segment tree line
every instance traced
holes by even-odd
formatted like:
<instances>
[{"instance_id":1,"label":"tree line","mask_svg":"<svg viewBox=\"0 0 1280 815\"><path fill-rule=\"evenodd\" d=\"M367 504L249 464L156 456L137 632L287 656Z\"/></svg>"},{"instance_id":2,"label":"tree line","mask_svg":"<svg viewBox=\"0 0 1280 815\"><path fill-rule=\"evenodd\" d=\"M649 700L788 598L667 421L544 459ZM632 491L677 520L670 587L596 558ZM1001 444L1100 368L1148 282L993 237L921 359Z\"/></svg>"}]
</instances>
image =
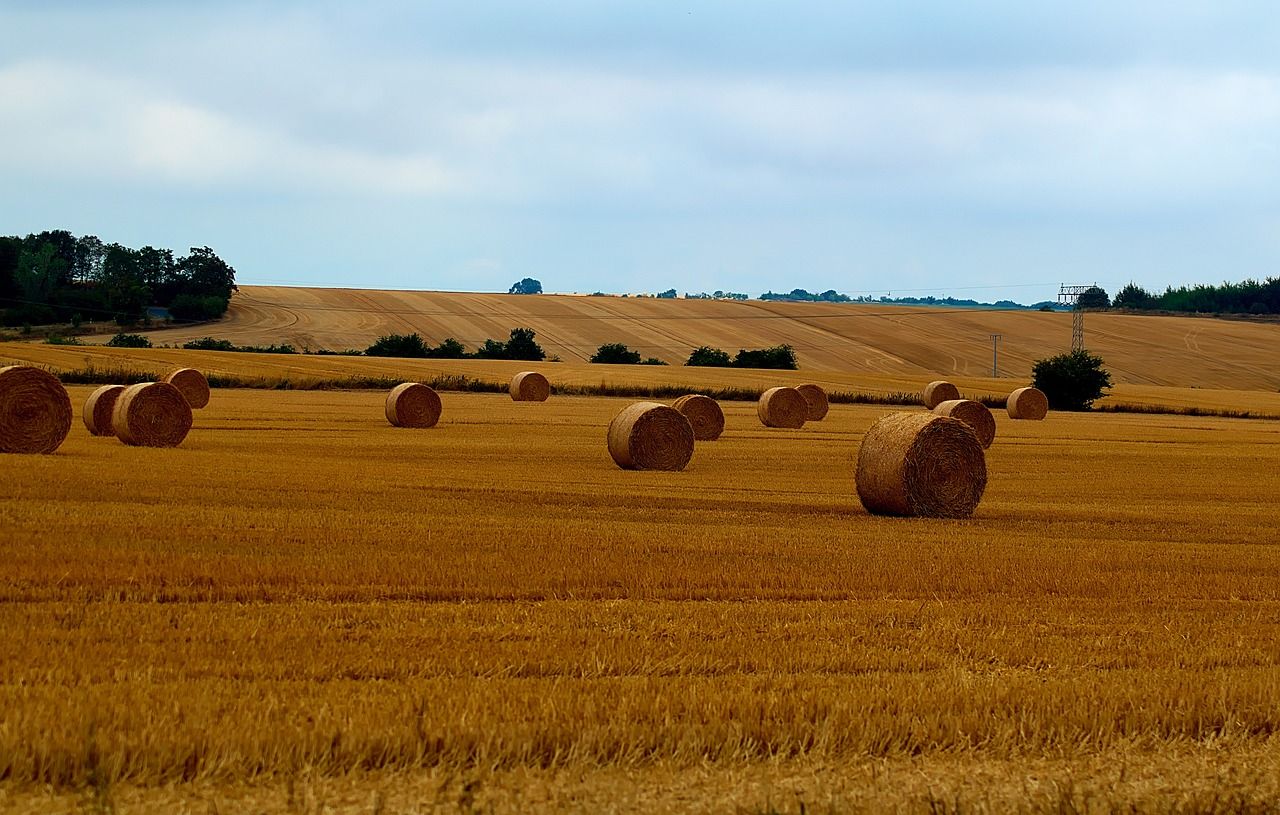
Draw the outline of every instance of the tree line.
<instances>
[{"instance_id":1,"label":"tree line","mask_svg":"<svg viewBox=\"0 0 1280 815\"><path fill-rule=\"evenodd\" d=\"M22 236L0 236L0 322L7 326L59 323L111 319L123 326L144 322L151 306L165 307L173 319L184 321L216 319L226 312L235 286L235 270L207 247L192 247L186 256L175 258L173 250L148 246L135 249L116 243L107 244L94 235L77 237L63 229Z\"/></svg>"},{"instance_id":2,"label":"tree line","mask_svg":"<svg viewBox=\"0 0 1280 815\"><path fill-rule=\"evenodd\" d=\"M1263 281L1247 280L1237 283L1225 282L1219 285L1204 285L1169 287L1162 293L1154 294L1131 282L1119 291L1113 300L1101 306L1148 311L1165 311L1189 313L1214 313L1268 315L1280 314L1280 278L1272 277Z\"/></svg>"}]
</instances>

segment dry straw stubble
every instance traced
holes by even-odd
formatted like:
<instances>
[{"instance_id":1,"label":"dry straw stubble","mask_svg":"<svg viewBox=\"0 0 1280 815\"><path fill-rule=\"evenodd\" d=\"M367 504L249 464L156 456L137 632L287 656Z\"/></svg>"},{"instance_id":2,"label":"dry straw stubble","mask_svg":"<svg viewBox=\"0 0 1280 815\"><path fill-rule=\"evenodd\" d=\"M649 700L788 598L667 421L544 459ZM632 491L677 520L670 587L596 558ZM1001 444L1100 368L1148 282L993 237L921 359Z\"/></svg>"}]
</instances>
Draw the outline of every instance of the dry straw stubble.
<instances>
[{"instance_id":1,"label":"dry straw stubble","mask_svg":"<svg viewBox=\"0 0 1280 815\"><path fill-rule=\"evenodd\" d=\"M627 407L617 414L610 424L607 433L607 443L610 454L620 468L632 470L656 470L679 471L685 468L693 454L695 440L693 428L688 419L676 409L656 402L638 402Z\"/></svg>"},{"instance_id":2,"label":"dry straw stubble","mask_svg":"<svg viewBox=\"0 0 1280 815\"><path fill-rule=\"evenodd\" d=\"M691 423L696 441L709 441L718 439L723 432L725 424L725 419L722 409L714 399L700 394L691 394L676 398L671 407L680 412Z\"/></svg>"},{"instance_id":3,"label":"dry straw stubble","mask_svg":"<svg viewBox=\"0 0 1280 815\"><path fill-rule=\"evenodd\" d=\"M950 382L941 380L931 382L923 389L922 400L926 408L931 410L945 401L956 400L961 398L958 388Z\"/></svg>"},{"instance_id":4,"label":"dry straw stubble","mask_svg":"<svg viewBox=\"0 0 1280 815\"><path fill-rule=\"evenodd\" d=\"M818 385L809 383L800 385L796 388L806 400L808 406L807 421L820 421L825 418L829 410L829 403L826 391Z\"/></svg>"},{"instance_id":5,"label":"dry straw stubble","mask_svg":"<svg viewBox=\"0 0 1280 815\"><path fill-rule=\"evenodd\" d=\"M535 371L518 372L513 378L510 385L510 396L515 401L528 401L541 402L546 401L550 394L550 385L545 376Z\"/></svg>"},{"instance_id":6,"label":"dry straw stubble","mask_svg":"<svg viewBox=\"0 0 1280 815\"><path fill-rule=\"evenodd\" d=\"M946 518L962 518L970 516L981 500L987 481L984 450L973 429L960 420L931 413L903 413L889 414L876 422L865 434L858 454L856 474L856 488L863 506L873 514Z\"/></svg>"},{"instance_id":7,"label":"dry straw stubble","mask_svg":"<svg viewBox=\"0 0 1280 815\"><path fill-rule=\"evenodd\" d=\"M996 434L996 424L992 412L983 404L973 400L961 399L944 401L932 410L936 414L958 419L972 428L984 448L990 448Z\"/></svg>"},{"instance_id":8,"label":"dry straw stubble","mask_svg":"<svg viewBox=\"0 0 1280 815\"><path fill-rule=\"evenodd\" d=\"M194 368L180 368L170 372L161 380L175 387L182 394L192 409L201 409L207 406L210 400L210 389L207 379L204 374Z\"/></svg>"},{"instance_id":9,"label":"dry straw stubble","mask_svg":"<svg viewBox=\"0 0 1280 815\"><path fill-rule=\"evenodd\" d=\"M398 385L389 392L385 405L385 414L388 421L395 427L424 428L433 427L439 420L442 410L442 402L436 391L427 385L414 382L408 382Z\"/></svg>"},{"instance_id":10,"label":"dry straw stubble","mask_svg":"<svg viewBox=\"0 0 1280 815\"><path fill-rule=\"evenodd\" d=\"M1046 395L1038 389L1033 387L1025 387L1014 390L1008 397L1006 407L1009 416L1014 419L1037 420L1042 420L1046 417L1049 407Z\"/></svg>"},{"instance_id":11,"label":"dry straw stubble","mask_svg":"<svg viewBox=\"0 0 1280 815\"><path fill-rule=\"evenodd\" d=\"M125 391L126 387L122 385L104 385L94 390L86 400L82 416L85 425L92 436L115 436L113 421L114 407L119 396Z\"/></svg>"},{"instance_id":12,"label":"dry straw stubble","mask_svg":"<svg viewBox=\"0 0 1280 815\"><path fill-rule=\"evenodd\" d=\"M116 400L112 420L116 436L127 446L175 447L182 443L191 428L193 419L191 406L178 389L168 382L140 383L129 387Z\"/></svg>"},{"instance_id":13,"label":"dry straw stubble","mask_svg":"<svg viewBox=\"0 0 1280 815\"><path fill-rule=\"evenodd\" d=\"M0 453L53 453L65 440L72 424L72 408L69 396L60 381L50 373L30 366L7 366L0 369Z\"/></svg>"},{"instance_id":14,"label":"dry straw stubble","mask_svg":"<svg viewBox=\"0 0 1280 815\"><path fill-rule=\"evenodd\" d=\"M803 427L809 412L808 402L796 388L783 386L768 389L760 397L757 406L757 412L760 420L766 427L795 429Z\"/></svg>"}]
</instances>

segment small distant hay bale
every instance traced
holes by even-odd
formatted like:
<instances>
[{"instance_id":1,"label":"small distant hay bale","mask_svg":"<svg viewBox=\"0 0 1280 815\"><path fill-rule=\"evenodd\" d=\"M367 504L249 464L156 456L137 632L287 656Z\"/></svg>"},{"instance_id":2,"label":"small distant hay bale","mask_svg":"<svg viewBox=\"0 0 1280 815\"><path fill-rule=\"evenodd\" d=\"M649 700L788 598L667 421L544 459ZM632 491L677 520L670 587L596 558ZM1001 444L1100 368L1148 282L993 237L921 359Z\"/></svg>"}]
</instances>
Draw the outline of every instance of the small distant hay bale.
<instances>
[{"instance_id":1,"label":"small distant hay bale","mask_svg":"<svg viewBox=\"0 0 1280 815\"><path fill-rule=\"evenodd\" d=\"M57 377L41 369L19 365L0 368L0 453L52 454L66 439L72 423L72 411L70 397Z\"/></svg>"},{"instance_id":2,"label":"small distant hay bale","mask_svg":"<svg viewBox=\"0 0 1280 815\"><path fill-rule=\"evenodd\" d=\"M539 402L546 401L550 394L550 384L543 374L533 371L527 371L516 374L513 378L510 385L510 396L515 401L528 401Z\"/></svg>"},{"instance_id":3,"label":"small distant hay bale","mask_svg":"<svg viewBox=\"0 0 1280 815\"><path fill-rule=\"evenodd\" d=\"M943 402L934 408L933 412L939 415L951 417L962 421L973 429L984 449L990 447L996 435L996 424L992 412L983 404L974 400L958 399Z\"/></svg>"},{"instance_id":4,"label":"small distant hay bale","mask_svg":"<svg viewBox=\"0 0 1280 815\"><path fill-rule=\"evenodd\" d=\"M695 438L693 426L683 414L674 408L655 402L637 402L623 409L610 423L607 434L608 449L615 462L623 469L682 471L693 455Z\"/></svg>"},{"instance_id":5,"label":"small distant hay bale","mask_svg":"<svg viewBox=\"0 0 1280 815\"><path fill-rule=\"evenodd\" d=\"M90 434L94 436L114 436L113 415L115 403L120 395L127 389L123 385L105 385L94 390L86 400L83 410L82 419Z\"/></svg>"},{"instance_id":6,"label":"small distant hay bale","mask_svg":"<svg viewBox=\"0 0 1280 815\"><path fill-rule=\"evenodd\" d=\"M113 411L112 424L116 435L126 446L175 447L182 443L192 426L193 417L190 403L175 386L166 382L140 383L129 387L117 397Z\"/></svg>"},{"instance_id":7,"label":"small distant hay bale","mask_svg":"<svg viewBox=\"0 0 1280 815\"><path fill-rule=\"evenodd\" d=\"M827 394L824 389L815 384L803 384L796 387L808 404L807 421L822 421L829 411L829 403Z\"/></svg>"},{"instance_id":8,"label":"small distant hay bale","mask_svg":"<svg viewBox=\"0 0 1280 815\"><path fill-rule=\"evenodd\" d=\"M170 372L163 378L163 382L173 385L183 396L192 409L201 409L207 406L210 400L210 389L207 379L204 374L193 368L181 368Z\"/></svg>"},{"instance_id":9,"label":"small distant hay bale","mask_svg":"<svg viewBox=\"0 0 1280 815\"><path fill-rule=\"evenodd\" d=\"M709 441L718 439L724 430L725 420L722 409L714 399L700 394L691 394L677 398L670 406L684 415L693 428L695 441Z\"/></svg>"},{"instance_id":10,"label":"small distant hay bale","mask_svg":"<svg viewBox=\"0 0 1280 815\"><path fill-rule=\"evenodd\" d=\"M973 429L960 420L932 413L893 413L880 419L866 432L859 450L856 473L857 492L864 507L873 514L945 518L968 518L980 502L987 480L984 449Z\"/></svg>"},{"instance_id":11,"label":"small distant hay bale","mask_svg":"<svg viewBox=\"0 0 1280 815\"><path fill-rule=\"evenodd\" d=\"M760 397L757 407L758 416L763 424L768 427L794 429L803 427L809 414L809 404L802 393L795 388L782 386L768 389Z\"/></svg>"},{"instance_id":12,"label":"small distant hay bale","mask_svg":"<svg viewBox=\"0 0 1280 815\"><path fill-rule=\"evenodd\" d=\"M924 389L922 396L925 407L931 410L944 401L956 400L961 398L958 388L950 382L941 380L930 382Z\"/></svg>"},{"instance_id":13,"label":"small distant hay bale","mask_svg":"<svg viewBox=\"0 0 1280 815\"><path fill-rule=\"evenodd\" d=\"M414 382L408 382L398 385L390 391L386 399L385 410L386 419L395 427L429 428L434 426L438 421L442 411L442 402L436 391L427 385Z\"/></svg>"},{"instance_id":14,"label":"small distant hay bale","mask_svg":"<svg viewBox=\"0 0 1280 815\"><path fill-rule=\"evenodd\" d=\"M1042 420L1046 417L1049 407L1046 395L1038 389L1033 387L1024 387L1015 390L1007 397L1006 408L1009 416L1014 419Z\"/></svg>"}]
</instances>

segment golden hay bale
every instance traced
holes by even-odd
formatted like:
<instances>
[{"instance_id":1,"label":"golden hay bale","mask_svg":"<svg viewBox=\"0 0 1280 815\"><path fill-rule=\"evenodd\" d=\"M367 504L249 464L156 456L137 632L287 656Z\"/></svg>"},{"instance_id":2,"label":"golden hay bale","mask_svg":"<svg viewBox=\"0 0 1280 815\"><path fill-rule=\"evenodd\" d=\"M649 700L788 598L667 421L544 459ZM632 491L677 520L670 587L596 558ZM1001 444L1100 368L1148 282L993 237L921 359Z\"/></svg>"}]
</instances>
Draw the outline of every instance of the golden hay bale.
<instances>
[{"instance_id":1,"label":"golden hay bale","mask_svg":"<svg viewBox=\"0 0 1280 815\"><path fill-rule=\"evenodd\" d=\"M926 386L923 392L922 397L925 407L931 410L944 401L956 400L962 398L958 389L953 383L945 381L933 381Z\"/></svg>"},{"instance_id":2,"label":"golden hay bale","mask_svg":"<svg viewBox=\"0 0 1280 815\"><path fill-rule=\"evenodd\" d=\"M52 453L62 444L70 431L72 416L70 397L58 378L47 372L37 368L19 365L0 368L0 453Z\"/></svg>"},{"instance_id":3,"label":"golden hay bale","mask_svg":"<svg viewBox=\"0 0 1280 815\"><path fill-rule=\"evenodd\" d=\"M803 384L796 387L808 404L807 421L822 421L829 411L829 404L828 397L824 389L815 384Z\"/></svg>"},{"instance_id":4,"label":"golden hay bale","mask_svg":"<svg viewBox=\"0 0 1280 815\"><path fill-rule=\"evenodd\" d=\"M700 394L690 394L676 399L671 407L680 412L690 423L693 429L695 440L700 441L717 440L724 430L725 420L722 409L714 399Z\"/></svg>"},{"instance_id":5,"label":"golden hay bale","mask_svg":"<svg viewBox=\"0 0 1280 815\"><path fill-rule=\"evenodd\" d=\"M387 396L385 407L385 415L389 422L395 427L426 428L433 427L438 421L442 411L442 404L439 395L430 387L424 384L412 382L407 382L396 386Z\"/></svg>"},{"instance_id":6,"label":"golden hay bale","mask_svg":"<svg viewBox=\"0 0 1280 815\"><path fill-rule=\"evenodd\" d=\"M111 421L116 435L127 446L176 447L184 440L191 428L193 419L191 407L187 400L175 386L165 382L139 383L127 388L117 397Z\"/></svg>"},{"instance_id":7,"label":"golden hay bale","mask_svg":"<svg viewBox=\"0 0 1280 815\"><path fill-rule=\"evenodd\" d=\"M984 448L990 448L996 434L996 424L992 412L983 404L973 400L958 399L944 401L933 409L934 413L960 420L972 428Z\"/></svg>"},{"instance_id":8,"label":"golden hay bale","mask_svg":"<svg viewBox=\"0 0 1280 815\"><path fill-rule=\"evenodd\" d=\"M210 388L207 380L203 373L195 369L187 368L182 368L169 372L162 381L172 385L179 390L192 409L200 409L206 407L210 400Z\"/></svg>"},{"instance_id":9,"label":"golden hay bale","mask_svg":"<svg viewBox=\"0 0 1280 815\"><path fill-rule=\"evenodd\" d=\"M1046 417L1049 407L1046 395L1038 389L1033 387L1024 387L1015 390L1007 397L1006 408L1009 416L1014 419L1042 420Z\"/></svg>"},{"instance_id":10,"label":"golden hay bale","mask_svg":"<svg viewBox=\"0 0 1280 815\"><path fill-rule=\"evenodd\" d=\"M680 471L684 469L693 453L695 439L693 427L687 418L676 409L656 402L638 402L627 407L615 416L608 428L607 441L609 452L617 464L624 469Z\"/></svg>"},{"instance_id":11,"label":"golden hay bale","mask_svg":"<svg viewBox=\"0 0 1280 815\"><path fill-rule=\"evenodd\" d=\"M856 481L858 495L865 508L873 514L951 518L961 518L970 516L982 498L987 479L984 451L973 429L960 420L931 413L906 412L887 415L876 422L865 434L858 454Z\"/></svg>"},{"instance_id":12,"label":"golden hay bale","mask_svg":"<svg viewBox=\"0 0 1280 815\"><path fill-rule=\"evenodd\" d=\"M517 373L513 378L510 385L510 396L515 401L534 401L539 402L546 401L550 394L550 385L545 376L540 373L532 371Z\"/></svg>"},{"instance_id":13,"label":"golden hay bale","mask_svg":"<svg viewBox=\"0 0 1280 815\"><path fill-rule=\"evenodd\" d=\"M795 388L789 387L776 387L766 390L760 397L757 407L758 416L763 424L768 427L796 429L803 426L809 414L808 400Z\"/></svg>"},{"instance_id":14,"label":"golden hay bale","mask_svg":"<svg viewBox=\"0 0 1280 815\"><path fill-rule=\"evenodd\" d=\"M115 434L112 417L116 401L126 388L121 385L104 385L93 391L87 399L84 406L82 416L83 422L92 436L111 436Z\"/></svg>"}]
</instances>

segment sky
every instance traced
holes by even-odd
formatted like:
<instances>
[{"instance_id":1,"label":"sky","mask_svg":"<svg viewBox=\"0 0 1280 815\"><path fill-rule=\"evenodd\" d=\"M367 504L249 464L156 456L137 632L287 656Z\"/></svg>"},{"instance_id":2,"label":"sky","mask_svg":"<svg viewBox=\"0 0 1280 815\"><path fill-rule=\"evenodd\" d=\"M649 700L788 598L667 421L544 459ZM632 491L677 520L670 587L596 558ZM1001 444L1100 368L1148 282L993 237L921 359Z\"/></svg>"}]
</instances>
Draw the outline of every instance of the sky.
<instances>
[{"instance_id":1,"label":"sky","mask_svg":"<svg viewBox=\"0 0 1280 815\"><path fill-rule=\"evenodd\" d=\"M0 235L63 228L131 246L210 246L250 284L498 291L527 276L550 292L837 290L854 295L932 295L1029 302L1055 298L1059 284L1098 283L1113 293L1130 280L1149 288L1280 275L1280 8L1270 1L1037 3L1018 0L769 3L738 0L686 3L549 0L542 2L82 2L7 0L0 8Z\"/></svg>"}]
</instances>

